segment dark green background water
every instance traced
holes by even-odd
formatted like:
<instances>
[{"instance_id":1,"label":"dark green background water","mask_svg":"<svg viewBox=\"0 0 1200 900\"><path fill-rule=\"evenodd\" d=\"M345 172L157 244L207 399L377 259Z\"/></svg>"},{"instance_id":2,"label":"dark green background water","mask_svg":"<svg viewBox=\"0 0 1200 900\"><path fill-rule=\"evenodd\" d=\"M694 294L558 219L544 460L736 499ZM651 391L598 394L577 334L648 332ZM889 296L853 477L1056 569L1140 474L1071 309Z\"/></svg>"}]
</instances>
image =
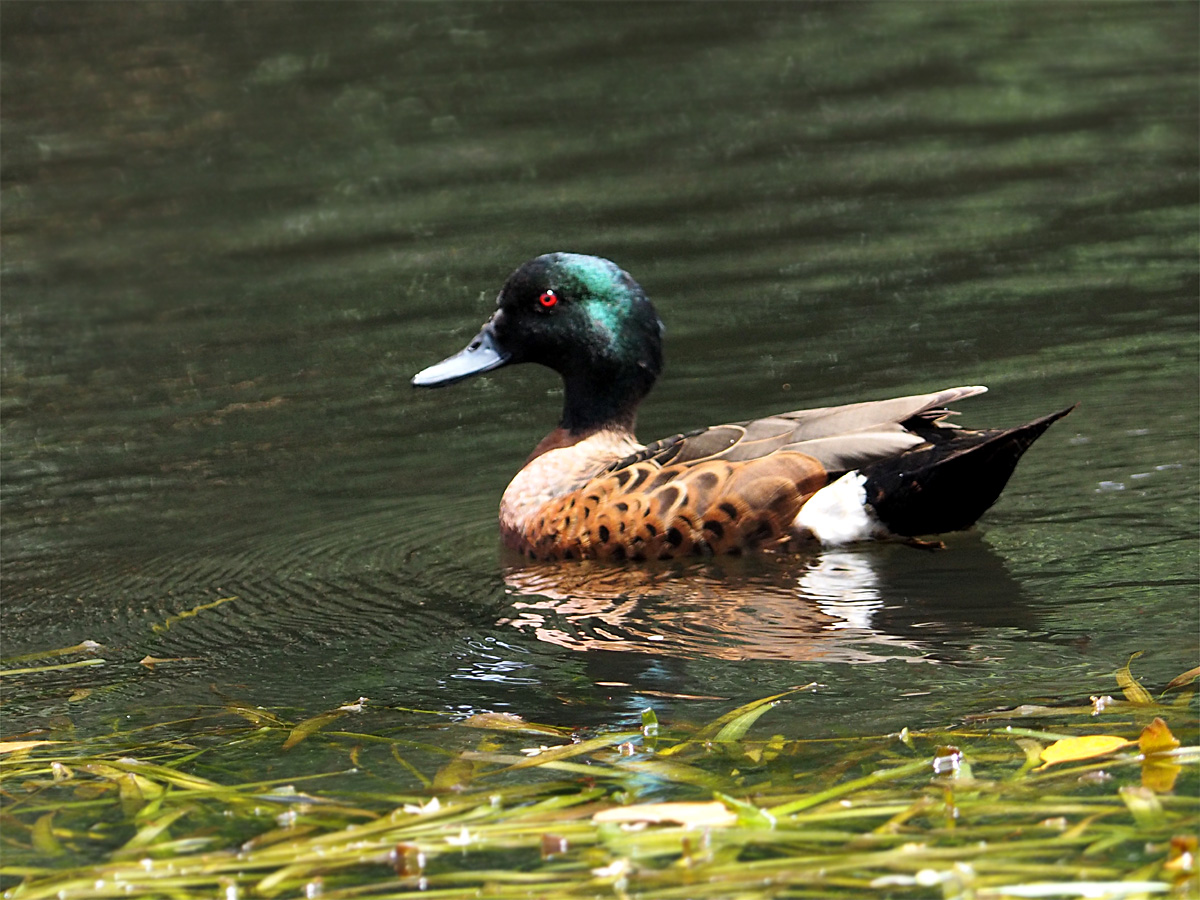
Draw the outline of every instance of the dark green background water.
<instances>
[{"instance_id":1,"label":"dark green background water","mask_svg":"<svg viewBox=\"0 0 1200 900\"><path fill-rule=\"evenodd\" d=\"M6 732L69 719L85 732L231 699L303 716L364 695L388 723L387 707L508 711L559 724L631 722L647 704L667 718L701 718L796 684L822 683L774 727L793 734L870 732L943 723L1001 705L1116 691L1110 673L1143 649L1134 671L1153 687L1197 663L1198 6L1194 3L1008 4L5 4L1 7L3 640L6 657L96 639L107 665L5 682ZM720 561L661 570L505 570L494 523L499 492L558 414L558 387L549 372L515 368L434 394L410 390L411 374L461 347L487 315L505 275L527 257L558 248L612 257L642 281L668 325L668 373L641 413L642 439L775 411L984 382L993 393L962 403L964 425L1010 425L1080 400L1083 405L1036 444L983 524L936 554L877 544L789 560ZM148 671L142 656L178 658Z\"/></svg>"}]
</instances>

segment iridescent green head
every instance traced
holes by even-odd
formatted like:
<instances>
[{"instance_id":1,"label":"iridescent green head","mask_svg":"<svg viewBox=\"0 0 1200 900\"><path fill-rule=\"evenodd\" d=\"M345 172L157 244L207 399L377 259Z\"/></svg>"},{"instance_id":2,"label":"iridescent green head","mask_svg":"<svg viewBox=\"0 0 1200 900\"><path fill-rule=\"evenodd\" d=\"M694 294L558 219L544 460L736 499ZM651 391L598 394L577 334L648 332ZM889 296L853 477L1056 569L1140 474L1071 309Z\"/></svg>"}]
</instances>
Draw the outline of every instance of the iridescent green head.
<instances>
[{"instance_id":1,"label":"iridescent green head","mask_svg":"<svg viewBox=\"0 0 1200 900\"><path fill-rule=\"evenodd\" d=\"M466 349L413 377L414 386L436 387L509 364L536 361L561 374L566 392L561 426L576 434L612 424L631 427L638 402L648 393L662 369L662 323L639 284L612 262L598 257L562 252L543 255L524 264L508 278L498 297L497 311Z\"/></svg>"}]
</instances>

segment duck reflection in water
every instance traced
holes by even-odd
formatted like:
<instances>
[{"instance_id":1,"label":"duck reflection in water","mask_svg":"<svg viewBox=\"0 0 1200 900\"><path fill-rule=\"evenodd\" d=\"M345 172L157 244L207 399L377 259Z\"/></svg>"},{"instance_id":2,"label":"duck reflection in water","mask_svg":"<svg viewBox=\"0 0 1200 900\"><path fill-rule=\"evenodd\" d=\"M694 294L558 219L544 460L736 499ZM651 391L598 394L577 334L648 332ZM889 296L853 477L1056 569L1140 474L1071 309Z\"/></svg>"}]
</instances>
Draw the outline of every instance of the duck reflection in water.
<instances>
[{"instance_id":1,"label":"duck reflection in water","mask_svg":"<svg viewBox=\"0 0 1200 900\"><path fill-rule=\"evenodd\" d=\"M504 572L511 612L499 622L550 644L578 651L615 651L695 658L796 660L861 663L898 659L935 662L956 661L955 643L973 640L981 630L996 627L1030 628L1034 617L1001 559L974 534L958 537L951 553L920 554L904 546L880 545L829 550L808 556L778 555L620 567L591 561L513 565Z\"/></svg>"}]
</instances>

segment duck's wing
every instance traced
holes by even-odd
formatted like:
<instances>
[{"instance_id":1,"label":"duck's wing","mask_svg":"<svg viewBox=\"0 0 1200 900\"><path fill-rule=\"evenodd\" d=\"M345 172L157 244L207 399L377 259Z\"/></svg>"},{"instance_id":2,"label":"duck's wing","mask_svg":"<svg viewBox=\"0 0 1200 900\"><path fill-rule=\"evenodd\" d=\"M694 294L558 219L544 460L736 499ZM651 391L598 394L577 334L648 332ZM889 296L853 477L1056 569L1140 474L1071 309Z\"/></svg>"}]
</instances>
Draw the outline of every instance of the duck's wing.
<instances>
[{"instance_id":1,"label":"duck's wing","mask_svg":"<svg viewBox=\"0 0 1200 900\"><path fill-rule=\"evenodd\" d=\"M952 412L944 407L959 400L985 392L984 386L963 386L920 395L790 412L753 420L714 426L656 441L640 451L611 464L606 471L614 472L644 461L658 466L695 464L706 460L745 461L760 459L781 450L798 451L818 460L828 473L844 472L896 454L928 442L930 428L954 428L940 421Z\"/></svg>"}]
</instances>

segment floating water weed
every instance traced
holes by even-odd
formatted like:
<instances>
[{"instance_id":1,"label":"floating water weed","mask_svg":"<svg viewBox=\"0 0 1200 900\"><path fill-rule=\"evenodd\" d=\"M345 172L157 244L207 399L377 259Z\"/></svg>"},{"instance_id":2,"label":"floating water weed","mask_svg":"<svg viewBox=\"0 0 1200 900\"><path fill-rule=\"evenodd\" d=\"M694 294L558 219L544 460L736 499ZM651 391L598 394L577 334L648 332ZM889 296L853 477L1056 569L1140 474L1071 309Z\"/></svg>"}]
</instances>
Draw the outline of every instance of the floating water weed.
<instances>
[{"instance_id":1,"label":"floating water weed","mask_svg":"<svg viewBox=\"0 0 1200 900\"><path fill-rule=\"evenodd\" d=\"M699 728L673 726L648 713L639 729L579 734L505 715L481 714L456 722L434 715L402 732L334 730L367 704L361 700L294 723L279 712L229 705L196 715L193 741L145 741L143 731L75 741L10 740L0 744L4 897L8 900L126 897L400 897L416 892L436 898L631 895L648 898L779 897L1194 897L1200 804L1196 718L1190 706L1157 702L1144 690L1099 707L1036 707L1045 729L1017 728L1031 708L998 711L965 728L830 740L751 739L787 694L748 703ZM286 760L293 775L231 783L229 772L249 747L255 759ZM304 771L302 748L316 742L348 763L336 771Z\"/></svg>"}]
</instances>

